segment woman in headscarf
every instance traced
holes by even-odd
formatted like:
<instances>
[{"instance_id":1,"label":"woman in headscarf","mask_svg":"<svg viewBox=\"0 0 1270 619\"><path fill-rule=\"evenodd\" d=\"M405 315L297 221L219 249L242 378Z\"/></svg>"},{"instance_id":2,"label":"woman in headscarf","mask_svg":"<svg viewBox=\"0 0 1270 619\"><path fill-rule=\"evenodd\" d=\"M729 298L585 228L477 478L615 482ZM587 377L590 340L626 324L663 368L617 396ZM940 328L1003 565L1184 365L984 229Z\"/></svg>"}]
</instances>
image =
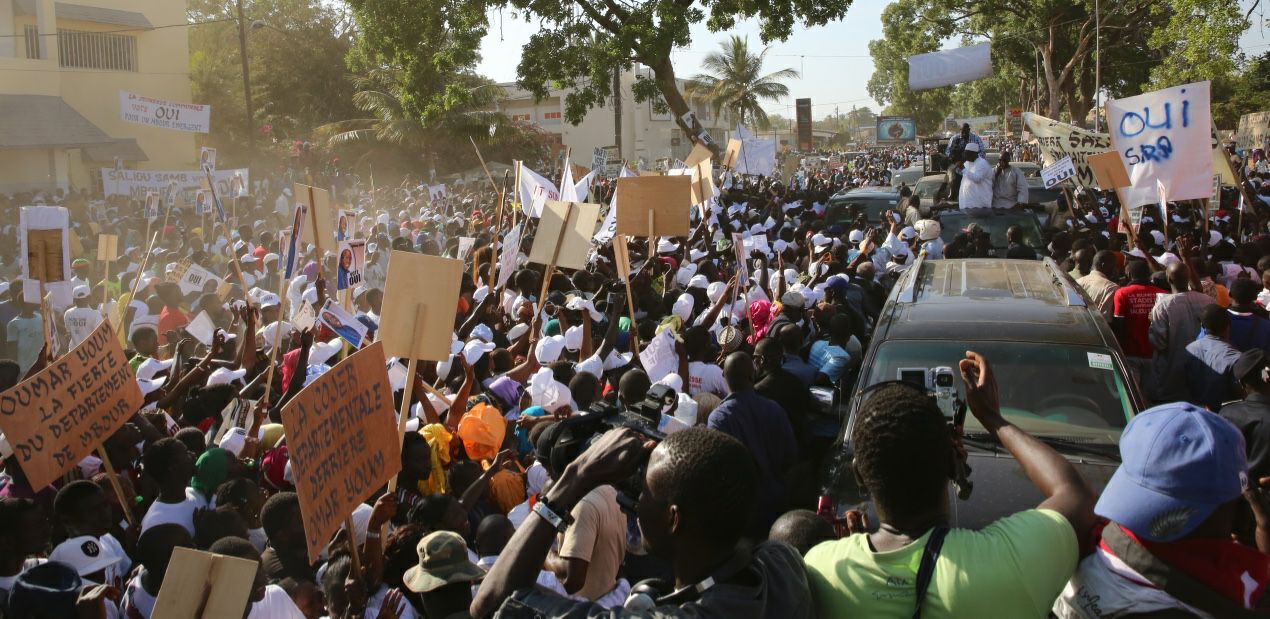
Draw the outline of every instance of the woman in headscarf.
<instances>
[{"instance_id":1,"label":"woman in headscarf","mask_svg":"<svg viewBox=\"0 0 1270 619\"><path fill-rule=\"evenodd\" d=\"M772 310L772 304L766 300L758 300L751 303L748 313L751 328L751 332L746 341L752 345L757 344L765 335L773 317Z\"/></svg>"}]
</instances>

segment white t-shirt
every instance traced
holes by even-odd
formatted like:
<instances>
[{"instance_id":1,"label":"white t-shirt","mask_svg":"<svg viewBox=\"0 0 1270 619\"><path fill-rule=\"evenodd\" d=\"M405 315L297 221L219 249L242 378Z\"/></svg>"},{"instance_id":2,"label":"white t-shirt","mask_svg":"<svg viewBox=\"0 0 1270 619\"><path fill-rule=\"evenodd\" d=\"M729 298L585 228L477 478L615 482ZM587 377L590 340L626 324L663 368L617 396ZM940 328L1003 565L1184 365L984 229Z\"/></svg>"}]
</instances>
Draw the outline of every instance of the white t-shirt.
<instances>
[{"instance_id":1,"label":"white t-shirt","mask_svg":"<svg viewBox=\"0 0 1270 619\"><path fill-rule=\"evenodd\" d=\"M143 567L128 583L121 597L120 610L125 619L148 619L151 615L155 606L156 598L145 591L141 583L145 571Z\"/></svg>"},{"instance_id":2,"label":"white t-shirt","mask_svg":"<svg viewBox=\"0 0 1270 619\"><path fill-rule=\"evenodd\" d=\"M715 364L709 364L698 361L689 362L689 376L688 395L693 396L703 393L712 393L722 398L730 394L730 390L724 378L722 368Z\"/></svg>"},{"instance_id":3,"label":"white t-shirt","mask_svg":"<svg viewBox=\"0 0 1270 619\"><path fill-rule=\"evenodd\" d=\"M142 521L141 528L142 533L152 526L169 523L181 524L190 532L191 536L195 535L193 513L199 509L203 509L207 507L206 501L191 488L186 487L186 500L175 504L162 502L158 500L152 503Z\"/></svg>"},{"instance_id":4,"label":"white t-shirt","mask_svg":"<svg viewBox=\"0 0 1270 619\"><path fill-rule=\"evenodd\" d=\"M96 309L88 307L72 307L64 313L64 324L70 336L70 345L73 347L84 341L103 320L101 313Z\"/></svg>"},{"instance_id":5,"label":"white t-shirt","mask_svg":"<svg viewBox=\"0 0 1270 619\"><path fill-rule=\"evenodd\" d=\"M253 604L247 619L306 619L303 614L282 588L276 585L267 585L263 599Z\"/></svg>"}]
</instances>

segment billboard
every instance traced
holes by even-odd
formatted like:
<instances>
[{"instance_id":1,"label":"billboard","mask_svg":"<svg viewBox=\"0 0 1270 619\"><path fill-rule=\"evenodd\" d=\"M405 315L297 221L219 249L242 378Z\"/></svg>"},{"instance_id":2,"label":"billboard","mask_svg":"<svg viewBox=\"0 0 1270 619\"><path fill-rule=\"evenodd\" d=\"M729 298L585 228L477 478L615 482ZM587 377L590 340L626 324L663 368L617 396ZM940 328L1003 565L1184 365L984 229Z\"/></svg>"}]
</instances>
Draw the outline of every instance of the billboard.
<instances>
[{"instance_id":1,"label":"billboard","mask_svg":"<svg viewBox=\"0 0 1270 619\"><path fill-rule=\"evenodd\" d=\"M795 101L798 150L803 151L810 151L812 148L812 131L811 98L802 98Z\"/></svg>"},{"instance_id":2,"label":"billboard","mask_svg":"<svg viewBox=\"0 0 1270 619\"><path fill-rule=\"evenodd\" d=\"M917 139L916 121L911 117L892 116L878 116L877 121L877 144L896 144L912 142Z\"/></svg>"}]
</instances>

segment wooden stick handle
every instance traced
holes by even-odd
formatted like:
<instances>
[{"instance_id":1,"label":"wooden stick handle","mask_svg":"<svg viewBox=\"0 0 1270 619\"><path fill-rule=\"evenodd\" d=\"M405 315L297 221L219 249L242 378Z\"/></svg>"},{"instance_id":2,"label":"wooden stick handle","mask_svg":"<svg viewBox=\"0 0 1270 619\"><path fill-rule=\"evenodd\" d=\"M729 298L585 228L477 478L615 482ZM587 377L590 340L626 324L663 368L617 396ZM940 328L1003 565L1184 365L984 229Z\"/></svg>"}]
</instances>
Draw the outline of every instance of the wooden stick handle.
<instances>
[{"instance_id":1,"label":"wooden stick handle","mask_svg":"<svg viewBox=\"0 0 1270 619\"><path fill-rule=\"evenodd\" d=\"M99 444L96 450L99 458L102 460L103 467L108 477L112 487L120 503L121 507L130 526L134 528L137 526L132 510L132 501L124 495L121 484L106 451L105 452L104 446Z\"/></svg>"}]
</instances>

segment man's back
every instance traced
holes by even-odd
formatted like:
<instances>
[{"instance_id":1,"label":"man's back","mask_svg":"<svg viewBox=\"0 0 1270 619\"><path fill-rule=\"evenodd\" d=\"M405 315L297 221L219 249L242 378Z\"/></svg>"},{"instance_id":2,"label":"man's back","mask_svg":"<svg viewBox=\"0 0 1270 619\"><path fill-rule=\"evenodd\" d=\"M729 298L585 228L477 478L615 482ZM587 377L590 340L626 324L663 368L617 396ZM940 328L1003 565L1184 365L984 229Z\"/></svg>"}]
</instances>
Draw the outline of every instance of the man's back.
<instances>
[{"instance_id":1,"label":"man's back","mask_svg":"<svg viewBox=\"0 0 1270 619\"><path fill-rule=\"evenodd\" d=\"M1045 617L1077 565L1078 543L1071 524L1058 512L1034 509L1008 516L981 530L951 529L944 542L924 602L922 618L942 617ZM809 582L820 617L910 618L914 613L916 576L930 532L903 548L887 552L874 552L866 533L820 544L805 555Z\"/></svg>"},{"instance_id":2,"label":"man's back","mask_svg":"<svg viewBox=\"0 0 1270 619\"><path fill-rule=\"evenodd\" d=\"M1218 410L1222 403L1238 396L1237 384L1231 373L1231 368L1239 356L1239 351L1220 338L1210 335L1206 335L1186 345L1186 387L1192 403L1209 408L1214 411Z\"/></svg>"},{"instance_id":3,"label":"man's back","mask_svg":"<svg viewBox=\"0 0 1270 619\"><path fill-rule=\"evenodd\" d=\"M1148 335L1150 321L1149 317L1157 299L1163 292L1155 286L1135 283L1118 289L1113 295L1113 315L1117 318L1123 318L1125 322L1125 339L1120 342L1126 355L1141 358L1151 358L1153 352Z\"/></svg>"},{"instance_id":4,"label":"man's back","mask_svg":"<svg viewBox=\"0 0 1270 619\"><path fill-rule=\"evenodd\" d=\"M1221 409L1220 416L1228 420L1239 429L1244 438L1248 454L1248 475L1255 480L1270 475L1270 398L1258 393L1253 393L1243 400L1228 404Z\"/></svg>"},{"instance_id":5,"label":"man's back","mask_svg":"<svg viewBox=\"0 0 1270 619\"><path fill-rule=\"evenodd\" d=\"M757 518L765 531L782 509L785 489L783 474L796 457L797 445L791 421L781 406L751 389L733 392L708 416L707 427L721 431L737 439L754 455L760 475L759 506Z\"/></svg>"},{"instance_id":6,"label":"man's back","mask_svg":"<svg viewBox=\"0 0 1270 619\"><path fill-rule=\"evenodd\" d=\"M1270 354L1270 321L1250 312L1238 312L1232 309L1230 313L1231 323L1230 344L1242 352L1255 348L1258 348Z\"/></svg>"},{"instance_id":7,"label":"man's back","mask_svg":"<svg viewBox=\"0 0 1270 619\"><path fill-rule=\"evenodd\" d=\"M563 557L588 561L586 582L576 595L596 601L612 590L616 584L618 573L626 552L626 520L616 500L616 490L611 486L605 485L597 488L583 497L573 509L572 516L576 522L563 533L559 554Z\"/></svg>"}]
</instances>

